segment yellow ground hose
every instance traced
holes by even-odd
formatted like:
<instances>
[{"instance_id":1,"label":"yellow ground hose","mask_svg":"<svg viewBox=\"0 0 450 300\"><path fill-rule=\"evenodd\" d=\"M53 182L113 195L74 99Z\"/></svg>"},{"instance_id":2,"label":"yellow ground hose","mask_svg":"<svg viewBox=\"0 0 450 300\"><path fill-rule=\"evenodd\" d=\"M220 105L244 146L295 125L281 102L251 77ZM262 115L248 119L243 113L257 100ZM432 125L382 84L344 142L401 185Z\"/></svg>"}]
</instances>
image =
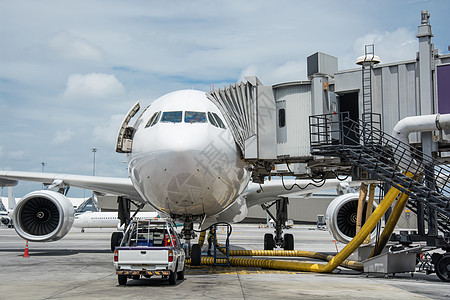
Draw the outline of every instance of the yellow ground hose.
<instances>
[{"instance_id":1,"label":"yellow ground hose","mask_svg":"<svg viewBox=\"0 0 450 300\"><path fill-rule=\"evenodd\" d=\"M206 230L205 230L201 232L199 237L198 242L197 244L201 246L199 247L202 248L205 240L206 234Z\"/></svg>"},{"instance_id":2,"label":"yellow ground hose","mask_svg":"<svg viewBox=\"0 0 450 300\"><path fill-rule=\"evenodd\" d=\"M230 263L232 266L251 267L256 267L281 270L290 270L294 271L330 273L340 265L344 263L348 257L359 247L367 236L373 229L391 205L398 195L400 191L392 187L359 232L346 247L343 248L336 256L332 257L326 265L315 263L310 263L264 259L251 259L230 257ZM208 257L201 258L201 264L212 264L215 259ZM358 265L356 261L350 264L353 265ZM251 250L247 250L251 253L256 254ZM189 259L187 263L191 263ZM319 256L321 255L315 254L313 254Z\"/></svg>"},{"instance_id":3,"label":"yellow ground hose","mask_svg":"<svg viewBox=\"0 0 450 300\"><path fill-rule=\"evenodd\" d=\"M294 250L230 250L229 256L267 256L290 257L305 257L323 260L324 261L330 261L334 256L323 253L310 251ZM363 270L363 263L355 261L344 260L340 265L344 267L359 270ZM225 250L223 248L219 248L220 251L225 254ZM219 243L218 244L219 247L223 247Z\"/></svg>"},{"instance_id":4,"label":"yellow ground hose","mask_svg":"<svg viewBox=\"0 0 450 300\"><path fill-rule=\"evenodd\" d=\"M409 198L407 194L402 193L397 202L391 214L379 239L378 243L377 243L368 258L381 254L382 250L386 245L395 228L396 225L406 205Z\"/></svg>"},{"instance_id":5,"label":"yellow ground hose","mask_svg":"<svg viewBox=\"0 0 450 300\"><path fill-rule=\"evenodd\" d=\"M373 229L391 205L398 195L400 191L393 187L388 191L388 192L356 236L325 266L321 265L319 267L319 272L331 272L359 247L366 237L371 233Z\"/></svg>"},{"instance_id":6,"label":"yellow ground hose","mask_svg":"<svg viewBox=\"0 0 450 300\"><path fill-rule=\"evenodd\" d=\"M291 261L287 261L270 259L242 258L230 257L229 260L231 266L238 267L255 267L267 269L278 270L304 271L308 271L319 272L315 270L299 270L308 265L315 265L310 263L303 263ZM343 267L345 267L357 270L362 270L363 268L362 263L356 262L347 261L347 264L342 264ZM201 265L214 265L214 257L201 257ZM226 264L226 259L217 259L216 262L222 264ZM190 259L187 259L185 263L190 264Z\"/></svg>"}]
</instances>

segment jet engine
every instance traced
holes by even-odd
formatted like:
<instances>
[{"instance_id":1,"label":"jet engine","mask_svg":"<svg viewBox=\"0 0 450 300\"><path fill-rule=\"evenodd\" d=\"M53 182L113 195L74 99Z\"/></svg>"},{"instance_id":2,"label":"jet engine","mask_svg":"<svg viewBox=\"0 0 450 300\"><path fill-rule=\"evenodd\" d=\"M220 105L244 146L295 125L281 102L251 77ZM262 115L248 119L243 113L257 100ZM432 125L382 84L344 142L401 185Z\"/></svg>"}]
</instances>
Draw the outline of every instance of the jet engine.
<instances>
[{"instance_id":1,"label":"jet engine","mask_svg":"<svg viewBox=\"0 0 450 300\"><path fill-rule=\"evenodd\" d=\"M335 239L343 243L349 243L356 234L357 211L359 195L358 193L349 193L336 197L329 205L326 212L326 222L328 229ZM364 224L366 215L367 201L365 202L363 213L362 224ZM371 234L371 239L375 241L376 233L374 229ZM377 207L376 203L373 204L373 210Z\"/></svg>"},{"instance_id":2,"label":"jet engine","mask_svg":"<svg viewBox=\"0 0 450 300\"><path fill-rule=\"evenodd\" d=\"M16 206L13 213L13 219L14 227L19 236L26 240L39 242L54 241L58 240L65 236L72 226L74 219L74 209L72 204L69 199L62 194L54 191L43 190L33 192L28 194L19 201Z\"/></svg>"}]
</instances>

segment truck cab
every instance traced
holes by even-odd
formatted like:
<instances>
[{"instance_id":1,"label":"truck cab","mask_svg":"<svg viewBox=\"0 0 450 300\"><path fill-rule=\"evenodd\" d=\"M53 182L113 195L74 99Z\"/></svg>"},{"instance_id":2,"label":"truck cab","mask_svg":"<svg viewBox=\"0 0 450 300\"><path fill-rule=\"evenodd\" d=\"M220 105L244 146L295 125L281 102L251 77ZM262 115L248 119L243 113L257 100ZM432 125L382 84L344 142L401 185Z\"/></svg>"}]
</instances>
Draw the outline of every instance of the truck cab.
<instances>
[{"instance_id":1,"label":"truck cab","mask_svg":"<svg viewBox=\"0 0 450 300\"><path fill-rule=\"evenodd\" d=\"M126 284L128 278L139 279L142 277L149 278L156 275L164 278L168 278L170 284L176 284L177 279L183 279L185 268L185 253L175 228L174 222L168 218L150 218L146 219L135 219L129 224L119 247L116 247L114 254L114 265L120 286Z\"/></svg>"}]
</instances>

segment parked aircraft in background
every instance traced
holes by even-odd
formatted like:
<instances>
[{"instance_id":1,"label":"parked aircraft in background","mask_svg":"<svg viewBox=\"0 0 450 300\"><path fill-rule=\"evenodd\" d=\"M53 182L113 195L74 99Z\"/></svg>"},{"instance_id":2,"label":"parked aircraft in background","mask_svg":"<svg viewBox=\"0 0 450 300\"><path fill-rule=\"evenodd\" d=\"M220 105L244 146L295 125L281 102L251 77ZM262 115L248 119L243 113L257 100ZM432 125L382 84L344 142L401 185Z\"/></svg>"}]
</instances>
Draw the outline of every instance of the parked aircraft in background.
<instances>
[{"instance_id":1,"label":"parked aircraft in background","mask_svg":"<svg viewBox=\"0 0 450 300\"><path fill-rule=\"evenodd\" d=\"M243 160L229 128L224 122L224 118L218 107L208 99L205 92L190 90L183 90L170 93L157 99L141 113L132 127L127 125L140 108L138 102L128 113L120 129L116 151L129 154L129 178L119 178L42 173L7 171L0 171L0 186L12 185L19 180L36 181L49 185L50 189L61 191L44 190L32 192L22 198L13 213L13 219L17 233L24 239L32 241L54 241L63 237L70 229L74 221L74 210L72 204L63 193L70 186L78 187L119 196L119 211L126 214L128 200L149 205L175 219L184 222L184 227L181 233L188 242L194 235L194 221L201 223L203 230L217 221L238 222L244 219L250 206L258 205L278 199L284 199L292 194L308 194L341 186L340 180L328 180L319 184L306 180L295 181L299 185L305 188L296 192L286 190L286 186L290 187L294 184L294 180L284 181L270 181L263 184L250 183L251 173L250 165ZM289 245L285 245L283 237L278 234L276 244L287 249L293 248L293 237L288 237ZM269 248L274 246L273 235L264 237L270 243ZM118 237L113 235L111 243L117 243ZM196 248L195 253L201 253Z\"/></svg>"},{"instance_id":2,"label":"parked aircraft in background","mask_svg":"<svg viewBox=\"0 0 450 300\"><path fill-rule=\"evenodd\" d=\"M74 219L73 227L77 227L81 228L81 232L85 232L85 228L116 228L119 230L123 230L123 226L120 225L120 221L118 217L118 212L91 212L88 211L84 212L75 214ZM142 218L155 218L160 215L156 212L140 212L136 214L135 218L139 219Z\"/></svg>"}]
</instances>

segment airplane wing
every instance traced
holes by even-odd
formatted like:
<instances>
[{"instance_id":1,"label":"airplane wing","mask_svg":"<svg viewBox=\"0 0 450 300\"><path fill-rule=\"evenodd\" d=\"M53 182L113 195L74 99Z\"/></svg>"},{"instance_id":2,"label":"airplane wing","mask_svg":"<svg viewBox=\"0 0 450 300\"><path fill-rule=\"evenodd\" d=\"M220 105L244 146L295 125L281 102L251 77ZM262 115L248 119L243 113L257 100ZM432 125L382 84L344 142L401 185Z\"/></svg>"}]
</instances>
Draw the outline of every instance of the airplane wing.
<instances>
[{"instance_id":1,"label":"airplane wing","mask_svg":"<svg viewBox=\"0 0 450 300\"><path fill-rule=\"evenodd\" d=\"M277 180L267 181L263 184L250 183L244 193L245 198L246 196L246 203L248 207L274 201L275 199L285 197L304 196L322 191L334 189L339 189L344 190L350 187L355 187L359 186L360 182L352 181L350 178L345 180L332 179L328 179L324 182L314 182L310 180L296 180L292 179L288 180Z\"/></svg>"},{"instance_id":2,"label":"airplane wing","mask_svg":"<svg viewBox=\"0 0 450 300\"><path fill-rule=\"evenodd\" d=\"M117 195L120 196L126 196L131 199L142 202L143 200L134 187L130 179L128 178L107 177L64 174L32 172L8 171L0 171L0 186L2 186L2 182L12 182L20 180L38 182L49 185L56 183L67 187L69 186L83 188L99 192Z\"/></svg>"},{"instance_id":3,"label":"airplane wing","mask_svg":"<svg viewBox=\"0 0 450 300\"><path fill-rule=\"evenodd\" d=\"M201 229L205 229L217 222L231 222L235 223L243 220L247 216L249 207L262 204L268 202L272 202L277 199L284 197L305 196L322 191L334 189L342 190L346 190L351 187L355 187L359 186L359 182L355 181L351 181L351 177L345 180L328 179L324 182L314 182L310 180L296 180L292 179L284 180L277 180L267 181L263 184L259 184L250 182L244 191L232 205L222 212L217 215L207 217L201 225Z\"/></svg>"}]
</instances>

